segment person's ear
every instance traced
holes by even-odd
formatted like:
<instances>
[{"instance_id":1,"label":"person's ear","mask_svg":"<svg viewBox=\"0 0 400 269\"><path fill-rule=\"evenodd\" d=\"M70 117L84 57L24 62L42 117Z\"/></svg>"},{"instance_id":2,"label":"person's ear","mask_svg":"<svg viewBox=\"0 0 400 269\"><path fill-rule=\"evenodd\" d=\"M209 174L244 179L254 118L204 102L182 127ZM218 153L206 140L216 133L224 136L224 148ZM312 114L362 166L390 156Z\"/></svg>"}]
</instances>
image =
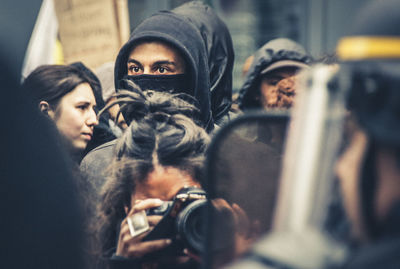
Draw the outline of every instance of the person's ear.
<instances>
[{"instance_id":1,"label":"person's ear","mask_svg":"<svg viewBox=\"0 0 400 269\"><path fill-rule=\"evenodd\" d=\"M40 111L45 115L50 117L51 119L53 115L52 111L53 112L48 102L46 101L40 101L39 106Z\"/></svg>"}]
</instances>

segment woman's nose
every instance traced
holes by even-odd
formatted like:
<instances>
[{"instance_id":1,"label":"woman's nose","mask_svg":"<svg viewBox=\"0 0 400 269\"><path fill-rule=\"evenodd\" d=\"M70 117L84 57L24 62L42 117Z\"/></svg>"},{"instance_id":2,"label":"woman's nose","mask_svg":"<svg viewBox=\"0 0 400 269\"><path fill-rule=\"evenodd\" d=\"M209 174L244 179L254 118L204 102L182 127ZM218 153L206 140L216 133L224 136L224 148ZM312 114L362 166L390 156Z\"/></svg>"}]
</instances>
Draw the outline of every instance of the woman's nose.
<instances>
[{"instance_id":1,"label":"woman's nose","mask_svg":"<svg viewBox=\"0 0 400 269\"><path fill-rule=\"evenodd\" d=\"M92 109L91 109L88 116L86 123L87 125L92 126L98 125L98 119L96 114L94 110Z\"/></svg>"}]
</instances>

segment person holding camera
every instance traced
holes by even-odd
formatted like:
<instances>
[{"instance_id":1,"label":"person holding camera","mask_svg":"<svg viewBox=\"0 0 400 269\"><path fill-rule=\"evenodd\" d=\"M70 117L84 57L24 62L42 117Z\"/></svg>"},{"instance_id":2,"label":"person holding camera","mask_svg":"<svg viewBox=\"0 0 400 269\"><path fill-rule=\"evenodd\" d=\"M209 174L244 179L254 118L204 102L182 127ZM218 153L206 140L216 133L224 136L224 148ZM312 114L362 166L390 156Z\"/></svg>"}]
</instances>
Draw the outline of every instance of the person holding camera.
<instances>
[{"instance_id":1,"label":"person holding camera","mask_svg":"<svg viewBox=\"0 0 400 269\"><path fill-rule=\"evenodd\" d=\"M172 257L156 259L153 254L159 252L172 244L172 238L161 238L147 241L143 240L162 218L162 215L145 216L141 220L136 214L162 205L164 201L170 201L183 187L194 187L199 188L204 155L209 139L208 134L191 119L199 116L199 112L195 106L173 94L158 92L150 90L142 91L133 85L130 91L122 91L123 99L130 101L121 105L121 110L127 111L134 120L122 137L118 140L113 161L110 167L110 176L103 188L101 202L100 223L99 228L102 251L102 256L106 258L111 268L136 268L151 264L165 267L169 265L174 268L179 264L187 262L194 263L189 257L182 252Z\"/></svg>"},{"instance_id":2,"label":"person holding camera","mask_svg":"<svg viewBox=\"0 0 400 269\"><path fill-rule=\"evenodd\" d=\"M150 90L142 91L132 83L126 82L132 88L128 91L120 91L119 101L122 110L134 120L117 143L112 162L109 169L110 174L102 190L98 228L102 259L109 268L187 268L199 265L201 253L205 238L203 229L205 222L202 211L206 206L206 195L202 187L202 179L204 156L210 137L193 119L199 119L199 110L190 103L190 96L183 94L173 94ZM236 236L233 223L244 217L240 209L223 201L213 201L214 206L218 209L218 217L225 220L222 229L231 229ZM225 240L224 255L229 251L235 251L235 241L229 240ZM233 240L238 239L232 236Z\"/></svg>"}]
</instances>

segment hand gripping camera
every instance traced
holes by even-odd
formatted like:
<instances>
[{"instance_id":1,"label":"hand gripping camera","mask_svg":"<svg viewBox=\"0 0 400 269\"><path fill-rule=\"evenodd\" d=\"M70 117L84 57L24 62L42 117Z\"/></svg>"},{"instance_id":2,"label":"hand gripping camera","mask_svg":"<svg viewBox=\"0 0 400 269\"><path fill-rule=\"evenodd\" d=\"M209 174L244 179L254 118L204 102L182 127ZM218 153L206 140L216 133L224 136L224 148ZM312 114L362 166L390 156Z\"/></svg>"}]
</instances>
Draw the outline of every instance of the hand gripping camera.
<instances>
[{"instance_id":1,"label":"hand gripping camera","mask_svg":"<svg viewBox=\"0 0 400 269\"><path fill-rule=\"evenodd\" d=\"M161 220L147 236L142 240L145 241L168 238L172 239L173 243L159 254L162 255L176 255L182 253L183 249L186 248L196 253L202 252L205 239L205 227L204 213L207 206L206 193L202 189L194 187L188 187L180 190L173 199L174 200L164 202L161 206L147 210L146 215L160 215L164 217Z\"/></svg>"}]
</instances>

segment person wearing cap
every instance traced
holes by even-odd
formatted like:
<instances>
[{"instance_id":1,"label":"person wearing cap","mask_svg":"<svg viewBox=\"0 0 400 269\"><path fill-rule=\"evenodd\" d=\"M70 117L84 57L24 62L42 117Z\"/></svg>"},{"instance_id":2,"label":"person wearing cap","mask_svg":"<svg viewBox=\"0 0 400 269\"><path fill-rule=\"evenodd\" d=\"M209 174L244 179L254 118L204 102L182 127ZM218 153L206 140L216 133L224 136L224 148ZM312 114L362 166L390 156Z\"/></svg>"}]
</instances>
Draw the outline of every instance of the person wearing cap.
<instances>
[{"instance_id":1,"label":"person wearing cap","mask_svg":"<svg viewBox=\"0 0 400 269\"><path fill-rule=\"evenodd\" d=\"M335 172L341 191L344 207L351 226L351 239L346 244L349 250L344 262L339 258L340 263L333 266L310 266L306 268L330 268L353 269L400 268L400 119L399 115L400 99L400 27L400 0L383 0L379 1L369 1L356 16L349 34L340 39L337 46L337 54L341 64L338 75L330 81L331 89L342 90L346 97L343 101L348 110L342 144L335 165ZM271 256L259 258L259 251L249 259L230 268L271 268ZM297 268L295 259L286 259L291 265L284 268ZM262 240L258 250L266 248ZM315 247L307 252L312 253L318 251ZM330 262L334 262L336 258L332 256ZM283 264L281 260L275 264ZM323 248L320 243L317 248Z\"/></svg>"},{"instance_id":2,"label":"person wearing cap","mask_svg":"<svg viewBox=\"0 0 400 269\"><path fill-rule=\"evenodd\" d=\"M268 42L263 46L254 54L254 58L245 78L245 81L239 93L238 103L241 110L259 109L262 108L267 110L275 108L290 108L293 102L293 98L296 93L298 74L299 71L308 67L312 60L311 56L307 54L304 48L296 42L286 38L277 38Z\"/></svg>"}]
</instances>

